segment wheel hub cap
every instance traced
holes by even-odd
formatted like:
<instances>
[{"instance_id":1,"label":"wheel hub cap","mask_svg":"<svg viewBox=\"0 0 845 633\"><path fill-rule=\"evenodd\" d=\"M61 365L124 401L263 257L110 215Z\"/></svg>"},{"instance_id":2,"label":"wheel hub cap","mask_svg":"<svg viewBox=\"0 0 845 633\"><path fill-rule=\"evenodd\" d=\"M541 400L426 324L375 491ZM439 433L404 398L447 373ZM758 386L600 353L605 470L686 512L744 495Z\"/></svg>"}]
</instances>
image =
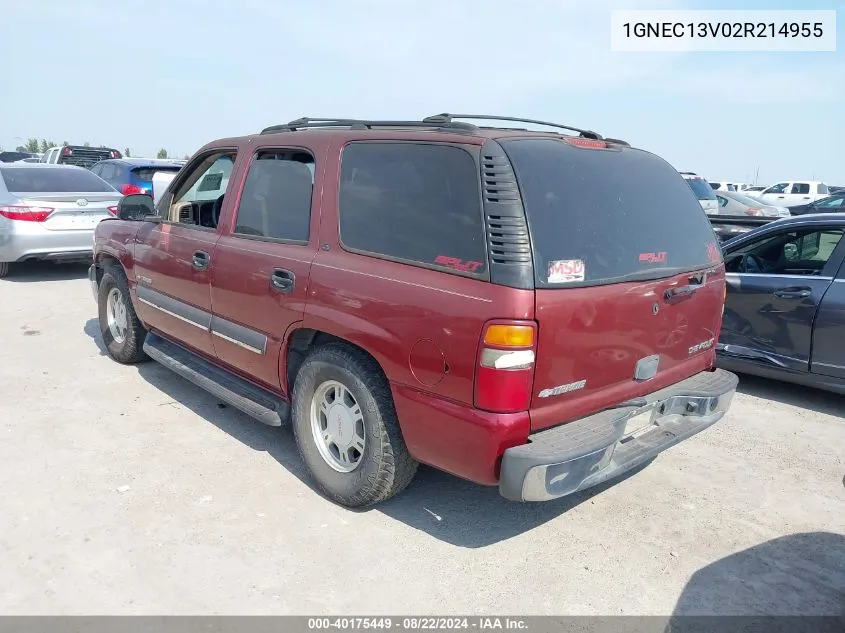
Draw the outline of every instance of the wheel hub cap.
<instances>
[{"instance_id":1,"label":"wheel hub cap","mask_svg":"<svg viewBox=\"0 0 845 633\"><path fill-rule=\"evenodd\" d=\"M331 468L339 472L347 473L357 469L363 458L366 441L363 416L360 407L351 392L340 382L331 380L323 382L317 388L312 399L310 415L313 438L320 455Z\"/></svg>"}]
</instances>

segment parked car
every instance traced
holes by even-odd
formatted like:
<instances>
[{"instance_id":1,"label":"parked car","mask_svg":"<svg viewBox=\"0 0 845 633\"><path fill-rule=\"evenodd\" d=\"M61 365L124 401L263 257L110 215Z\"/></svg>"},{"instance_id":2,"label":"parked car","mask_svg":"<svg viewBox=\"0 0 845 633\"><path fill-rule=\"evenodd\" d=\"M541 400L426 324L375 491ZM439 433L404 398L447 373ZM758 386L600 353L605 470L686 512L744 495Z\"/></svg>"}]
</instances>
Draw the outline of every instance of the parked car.
<instances>
[{"instance_id":1,"label":"parked car","mask_svg":"<svg viewBox=\"0 0 845 633\"><path fill-rule=\"evenodd\" d=\"M10 263L36 259L57 261L90 259L92 255L94 229L102 219L115 216L120 194L107 183L84 168L72 166L17 163L1 163L0 168L0 277L8 275Z\"/></svg>"},{"instance_id":2,"label":"parked car","mask_svg":"<svg viewBox=\"0 0 845 633\"><path fill-rule=\"evenodd\" d=\"M32 158L38 155L29 152L9 151L0 151L0 162L5 163L10 163Z\"/></svg>"},{"instance_id":3,"label":"parked car","mask_svg":"<svg viewBox=\"0 0 845 633\"><path fill-rule=\"evenodd\" d=\"M741 191L748 186L744 183L740 183L725 181L713 182L715 181L710 181L709 183L711 187L714 191Z\"/></svg>"},{"instance_id":4,"label":"parked car","mask_svg":"<svg viewBox=\"0 0 845 633\"><path fill-rule=\"evenodd\" d=\"M738 216L748 215L753 216L784 217L791 217L789 208L767 205L758 199L754 199L740 193L733 191L716 191L716 197L720 208L713 214L717 215Z\"/></svg>"},{"instance_id":5,"label":"parked car","mask_svg":"<svg viewBox=\"0 0 845 633\"><path fill-rule=\"evenodd\" d=\"M177 163L158 160L127 158L111 159L101 161L91 168L93 172L105 180L124 195L139 194L153 195L153 178L156 173L162 172L175 174L181 169L181 165Z\"/></svg>"},{"instance_id":6,"label":"parked car","mask_svg":"<svg viewBox=\"0 0 845 633\"><path fill-rule=\"evenodd\" d=\"M743 194L749 196L756 196L760 192L761 192L768 187L764 185L750 185L741 190Z\"/></svg>"},{"instance_id":7,"label":"parked car","mask_svg":"<svg viewBox=\"0 0 845 633\"><path fill-rule=\"evenodd\" d=\"M819 181L784 181L771 186L761 191L748 194L769 204L790 207L807 204L829 195L827 185Z\"/></svg>"},{"instance_id":8,"label":"parked car","mask_svg":"<svg viewBox=\"0 0 845 633\"><path fill-rule=\"evenodd\" d=\"M768 377L845 394L845 239L845 213L832 213L799 216L775 221L723 244L728 283L726 306L718 347L719 365L732 371Z\"/></svg>"},{"instance_id":9,"label":"parked car","mask_svg":"<svg viewBox=\"0 0 845 633\"><path fill-rule=\"evenodd\" d=\"M722 256L706 218L678 172L657 156L589 131L553 124L554 133L477 126L459 119L502 120L497 117L442 114L419 121L297 120L250 136L210 142L179 172L155 209L149 196L131 195L120 200L119 218L99 224L90 275L107 352L118 362L135 363L148 356L266 424L290 423L308 471L326 496L349 507L383 502L407 486L420 461L481 484L496 485L508 500L537 501L563 496L615 477L718 421L726 412L738 381L735 375L715 369L715 339L722 317L725 287ZM233 162L238 178L224 179Z\"/></svg>"},{"instance_id":10,"label":"parked car","mask_svg":"<svg viewBox=\"0 0 845 633\"><path fill-rule=\"evenodd\" d=\"M845 191L845 187L839 186L833 186L829 185L828 188L830 194L838 193L844 191Z\"/></svg>"},{"instance_id":11,"label":"parked car","mask_svg":"<svg viewBox=\"0 0 845 633\"><path fill-rule=\"evenodd\" d=\"M712 213L718 210L718 202L712 188L706 180L692 172L680 172L696 196L703 210L707 213Z\"/></svg>"},{"instance_id":12,"label":"parked car","mask_svg":"<svg viewBox=\"0 0 845 633\"><path fill-rule=\"evenodd\" d=\"M845 211L845 191L838 192L809 204L805 205L797 205L789 209L792 215L797 215L821 213L841 212Z\"/></svg>"},{"instance_id":13,"label":"parked car","mask_svg":"<svg viewBox=\"0 0 845 633\"><path fill-rule=\"evenodd\" d=\"M94 147L71 145L56 147L51 148L42 155L40 162L50 164L63 164L81 166L89 169L94 165L102 160L117 158L121 158L122 154L118 150L104 147Z\"/></svg>"}]
</instances>

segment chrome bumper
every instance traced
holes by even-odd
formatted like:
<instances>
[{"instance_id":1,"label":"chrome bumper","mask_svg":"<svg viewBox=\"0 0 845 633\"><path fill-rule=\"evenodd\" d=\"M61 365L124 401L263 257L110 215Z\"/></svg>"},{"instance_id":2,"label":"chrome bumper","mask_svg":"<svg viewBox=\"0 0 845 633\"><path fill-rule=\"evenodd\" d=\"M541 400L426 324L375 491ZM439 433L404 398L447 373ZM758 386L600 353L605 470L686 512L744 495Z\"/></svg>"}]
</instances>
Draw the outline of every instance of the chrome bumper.
<instances>
[{"instance_id":1,"label":"chrome bumper","mask_svg":"<svg viewBox=\"0 0 845 633\"><path fill-rule=\"evenodd\" d=\"M646 405L611 409L529 436L529 443L508 449L503 454L499 486L501 496L516 501L545 501L571 494L614 478L648 461L661 452L709 427L723 417L730 405L738 383L737 376L721 369L711 372L703 372L679 383L645 396ZM641 416L646 418L641 428L626 430L626 424Z\"/></svg>"}]
</instances>

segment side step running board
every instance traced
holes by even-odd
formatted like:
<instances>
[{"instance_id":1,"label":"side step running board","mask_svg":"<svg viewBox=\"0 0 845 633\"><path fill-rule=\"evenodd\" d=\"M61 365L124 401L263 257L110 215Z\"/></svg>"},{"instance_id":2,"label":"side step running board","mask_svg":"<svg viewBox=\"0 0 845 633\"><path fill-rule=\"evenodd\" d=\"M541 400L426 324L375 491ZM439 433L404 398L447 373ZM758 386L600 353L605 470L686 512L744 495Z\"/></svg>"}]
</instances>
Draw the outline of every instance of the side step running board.
<instances>
[{"instance_id":1,"label":"side step running board","mask_svg":"<svg viewBox=\"0 0 845 633\"><path fill-rule=\"evenodd\" d=\"M153 359L231 406L270 426L280 426L288 421L289 405L272 394L215 366L191 352L151 332L147 336L143 348L144 352Z\"/></svg>"}]
</instances>

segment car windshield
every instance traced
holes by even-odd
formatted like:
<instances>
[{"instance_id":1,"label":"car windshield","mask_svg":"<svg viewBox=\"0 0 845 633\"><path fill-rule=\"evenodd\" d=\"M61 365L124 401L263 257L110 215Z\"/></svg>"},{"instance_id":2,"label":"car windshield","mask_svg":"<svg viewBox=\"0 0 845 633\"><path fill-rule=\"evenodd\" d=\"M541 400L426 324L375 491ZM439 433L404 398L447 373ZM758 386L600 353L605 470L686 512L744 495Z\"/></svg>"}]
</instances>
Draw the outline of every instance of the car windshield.
<instances>
[{"instance_id":1,"label":"car windshield","mask_svg":"<svg viewBox=\"0 0 845 633\"><path fill-rule=\"evenodd\" d=\"M537 287L554 287L608 283L626 280L658 278L711 265L721 260L712 226L682 177L667 163L655 155L636 149L601 150L577 148L563 141L550 139L514 139L500 141L513 165L524 200L533 252Z\"/></svg>"},{"instance_id":2,"label":"car windshield","mask_svg":"<svg viewBox=\"0 0 845 633\"><path fill-rule=\"evenodd\" d=\"M686 181L699 200L714 200L716 199L713 188L704 180L705 179L692 177L694 178L687 178Z\"/></svg>"},{"instance_id":3,"label":"car windshield","mask_svg":"<svg viewBox=\"0 0 845 633\"><path fill-rule=\"evenodd\" d=\"M116 192L116 190L103 180L85 168L57 167L32 167L0 168L0 175L5 183L7 190L13 193L29 193Z\"/></svg>"}]
</instances>

